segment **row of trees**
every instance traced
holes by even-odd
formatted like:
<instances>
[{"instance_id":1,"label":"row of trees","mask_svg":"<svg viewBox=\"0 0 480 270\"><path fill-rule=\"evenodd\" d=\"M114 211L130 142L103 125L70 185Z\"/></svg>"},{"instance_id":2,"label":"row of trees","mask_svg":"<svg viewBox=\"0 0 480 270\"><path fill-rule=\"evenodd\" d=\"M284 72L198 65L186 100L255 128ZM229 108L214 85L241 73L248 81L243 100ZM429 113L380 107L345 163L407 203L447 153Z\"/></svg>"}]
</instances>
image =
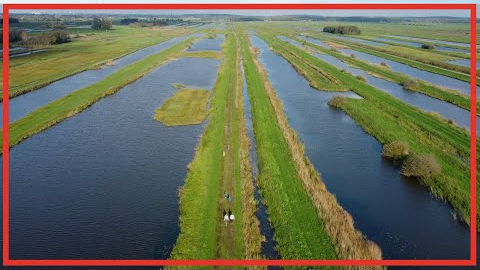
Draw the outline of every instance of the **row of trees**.
<instances>
[{"instance_id":1,"label":"row of trees","mask_svg":"<svg viewBox=\"0 0 480 270\"><path fill-rule=\"evenodd\" d=\"M327 26L323 28L323 32L346 35L359 35L361 34L361 30L356 26Z\"/></svg>"},{"instance_id":2,"label":"row of trees","mask_svg":"<svg viewBox=\"0 0 480 270\"><path fill-rule=\"evenodd\" d=\"M92 29L101 30L110 30L112 27L112 20L109 18L101 18L97 17L93 19L92 27L91 27Z\"/></svg>"}]
</instances>

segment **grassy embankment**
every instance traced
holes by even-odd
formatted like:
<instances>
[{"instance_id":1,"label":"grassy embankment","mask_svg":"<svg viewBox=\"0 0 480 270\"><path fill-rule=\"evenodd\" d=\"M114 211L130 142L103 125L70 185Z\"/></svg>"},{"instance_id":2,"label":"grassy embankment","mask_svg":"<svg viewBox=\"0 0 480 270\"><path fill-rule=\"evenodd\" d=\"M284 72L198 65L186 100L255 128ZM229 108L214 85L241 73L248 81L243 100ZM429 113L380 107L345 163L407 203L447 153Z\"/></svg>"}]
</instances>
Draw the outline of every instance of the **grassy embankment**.
<instances>
[{"instance_id":1,"label":"grassy embankment","mask_svg":"<svg viewBox=\"0 0 480 270\"><path fill-rule=\"evenodd\" d=\"M393 49L402 51L404 53L414 53L420 56L428 58L432 53L436 60L442 61L455 60L459 58L466 59L470 59L470 52L468 47L455 46L465 51L462 52L437 50L439 49L427 50L420 48L422 47L418 47L396 42L402 40L395 39L388 37L384 38L392 39L391 41L381 40L377 40L372 37L363 36L359 36L355 38L358 38L386 44L392 46L387 48L393 48ZM439 44L435 45L429 42L415 41L409 41L414 42L422 44L432 44L430 45L445 47ZM446 58L440 57L439 59L437 55L446 56Z\"/></svg>"},{"instance_id":2,"label":"grassy embankment","mask_svg":"<svg viewBox=\"0 0 480 270\"><path fill-rule=\"evenodd\" d=\"M49 104L34 111L9 126L9 146L12 147L19 143L23 140L52 126L59 122L80 112L93 104L100 99L116 92L126 85L131 83L142 77L151 71L156 67L171 59L175 58L177 54L186 48L194 39L190 38L171 47L159 53L147 57L123 68L109 76L102 81L71 93L50 103Z\"/></svg>"},{"instance_id":3,"label":"grassy embankment","mask_svg":"<svg viewBox=\"0 0 480 270\"><path fill-rule=\"evenodd\" d=\"M303 61L312 65L320 66L326 71L336 77L346 86L364 98L363 100L347 102L350 106L342 106L365 130L376 138L380 143L385 144L397 140L404 140L409 144L412 154L432 154L442 169L442 173L432 178L422 179L421 183L429 187L433 194L449 202L458 212L462 220L469 223L469 199L470 193L468 160L470 153L470 136L463 130L450 124L444 119L424 112L410 105L406 104L386 93L358 80L350 74L343 72L298 48L270 36L264 34L260 36L271 46L273 50L282 55L293 52L300 57L296 61Z\"/></svg>"},{"instance_id":4,"label":"grassy embankment","mask_svg":"<svg viewBox=\"0 0 480 270\"><path fill-rule=\"evenodd\" d=\"M155 28L151 29L147 28L135 28L124 26L116 26L110 31L96 32L93 34L78 38L74 38L72 42L51 46L47 51L26 56L13 58L9 60L10 68L9 87L9 97L13 97L39 88L61 79L83 71L89 69L94 69L106 63L143 48L149 46L162 42L175 37L191 33L196 30L190 29L170 29Z\"/></svg>"},{"instance_id":5,"label":"grassy embankment","mask_svg":"<svg viewBox=\"0 0 480 270\"><path fill-rule=\"evenodd\" d=\"M333 195L329 193L324 184L304 153L304 148L294 130L289 127L282 105L268 79L266 72L256 58L254 49L250 46L246 36L242 35L241 40L245 74L250 98L260 171L258 181L272 224L275 229L275 239L278 244L277 248L282 258L289 259L298 258L311 259L315 258L330 259L338 257L352 259L381 259L381 252L378 246L364 238L359 232L355 230L351 216L341 208Z\"/></svg>"},{"instance_id":6,"label":"grassy embankment","mask_svg":"<svg viewBox=\"0 0 480 270\"><path fill-rule=\"evenodd\" d=\"M469 67L458 66L453 64L446 63L430 59L421 58L411 54L407 54L391 50L383 49L380 47L376 47L352 42L338 39L332 38L336 43L345 45L354 50L362 52L394 61L408 65L419 69L449 77L468 82L470 82L470 71ZM323 41L328 41L329 38L317 34L311 36ZM479 85L480 81L476 83Z\"/></svg>"},{"instance_id":7,"label":"grassy embankment","mask_svg":"<svg viewBox=\"0 0 480 270\"><path fill-rule=\"evenodd\" d=\"M413 40L405 38L400 37L388 36L387 38L397 41L417 42L418 43L427 43L431 44L435 46L438 46L450 48L464 50L467 55L470 51L468 46L461 46L449 44L442 43L442 40L436 40L428 42L416 40ZM469 42L465 44L469 44Z\"/></svg>"},{"instance_id":8,"label":"grassy embankment","mask_svg":"<svg viewBox=\"0 0 480 270\"><path fill-rule=\"evenodd\" d=\"M202 123L208 117L208 102L212 92L208 90L190 89L183 89L175 94L164 102L155 112L153 118L167 126L189 125Z\"/></svg>"},{"instance_id":9,"label":"grassy embankment","mask_svg":"<svg viewBox=\"0 0 480 270\"><path fill-rule=\"evenodd\" d=\"M402 73L392 71L388 67L377 65L362 61L353 57L345 55L339 52L333 50L329 50L312 43L304 41L305 46L314 49L321 53L328 54L353 66L364 70L373 76L379 77L389 81L397 83L402 85L410 81L417 81L417 85L413 86L408 90L416 91L434 98L452 103L466 110L470 110L470 97L454 90L442 88L421 80L417 80L409 76ZM293 36L289 37L299 42L303 41ZM477 110L480 115L480 106L477 102Z\"/></svg>"},{"instance_id":10,"label":"grassy embankment","mask_svg":"<svg viewBox=\"0 0 480 270\"><path fill-rule=\"evenodd\" d=\"M221 60L222 59L222 55L221 52L213 51L196 51L194 52L183 52L181 55L181 57L187 57L206 58L212 58L217 60Z\"/></svg>"},{"instance_id":11,"label":"grassy embankment","mask_svg":"<svg viewBox=\"0 0 480 270\"><path fill-rule=\"evenodd\" d=\"M189 171L184 185L180 191L180 224L181 232L171 255L173 259L252 258L257 258L262 240L255 215L256 206L253 202L253 196L244 186L247 180L251 183L251 179L245 159L248 159L248 152L239 134L243 129L240 119L241 115L236 106L238 102L236 93L239 82L238 67L237 43L231 31L227 36L222 48L224 60L220 68L211 103L211 112L208 124L197 147L195 156L189 167ZM222 211L230 208L235 216L235 222L226 226L223 221ZM224 190L228 192L234 199L229 204L224 197Z\"/></svg>"}]
</instances>

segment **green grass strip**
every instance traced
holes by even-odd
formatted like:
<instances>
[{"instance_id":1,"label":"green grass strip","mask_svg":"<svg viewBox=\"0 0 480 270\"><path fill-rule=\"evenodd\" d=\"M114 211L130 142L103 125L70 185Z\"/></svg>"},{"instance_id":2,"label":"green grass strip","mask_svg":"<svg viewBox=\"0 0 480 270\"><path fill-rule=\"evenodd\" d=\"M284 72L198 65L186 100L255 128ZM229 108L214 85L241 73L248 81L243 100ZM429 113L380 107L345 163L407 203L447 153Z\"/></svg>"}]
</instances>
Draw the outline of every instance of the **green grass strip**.
<instances>
[{"instance_id":1,"label":"green grass strip","mask_svg":"<svg viewBox=\"0 0 480 270\"><path fill-rule=\"evenodd\" d=\"M263 79L256 67L245 36L241 36L242 51L244 68L250 100L260 169L258 182L265 203L268 207L268 211L275 233L274 237L277 242L277 249L284 259L302 258L307 259L319 258L326 259L333 259L337 257L335 250L330 238L325 231L323 223L303 186L302 181L298 174L288 146L278 123L274 110L266 92Z\"/></svg>"},{"instance_id":2,"label":"green grass strip","mask_svg":"<svg viewBox=\"0 0 480 270\"><path fill-rule=\"evenodd\" d=\"M227 34L223 48L224 60L220 68L210 105L211 109L209 121L196 150L195 156L189 167L189 171L184 185L180 191L180 225L181 231L171 255L172 259L212 259L223 255L223 247L217 245L219 230L219 224L223 225L222 213L218 212L217 206L220 198L220 190L223 167L223 148L227 119L226 111L228 91L234 92L236 88L230 89L231 85L235 86L237 74L236 69L236 46L235 41L231 34ZM232 210L235 214L235 238L229 241L236 241L234 258L244 258L243 244L241 198L238 191L239 173L240 169L239 160L235 159L231 166L235 166L235 189L234 206ZM233 143L238 151L238 142Z\"/></svg>"},{"instance_id":3,"label":"green grass strip","mask_svg":"<svg viewBox=\"0 0 480 270\"><path fill-rule=\"evenodd\" d=\"M131 83L137 80L153 70L153 69L169 60L175 54L185 49L194 39L190 38L171 47L161 52L143 59L123 68L106 78L102 81L71 93L50 103L49 104L34 111L9 126L9 146L12 147L19 143L23 140L52 126L61 121L82 111L104 97L113 94L126 85Z\"/></svg>"}]
</instances>

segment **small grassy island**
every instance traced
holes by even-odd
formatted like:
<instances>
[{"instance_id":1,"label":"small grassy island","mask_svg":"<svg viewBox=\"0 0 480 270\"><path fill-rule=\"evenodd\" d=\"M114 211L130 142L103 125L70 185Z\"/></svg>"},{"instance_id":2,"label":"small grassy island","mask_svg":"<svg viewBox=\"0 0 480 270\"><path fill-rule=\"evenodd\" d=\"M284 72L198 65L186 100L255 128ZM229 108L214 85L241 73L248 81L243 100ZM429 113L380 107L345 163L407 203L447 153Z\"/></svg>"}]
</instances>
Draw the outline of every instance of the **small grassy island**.
<instances>
[{"instance_id":1,"label":"small grassy island","mask_svg":"<svg viewBox=\"0 0 480 270\"><path fill-rule=\"evenodd\" d=\"M157 109L153 118L158 121L168 126L189 125L202 123L206 118L208 114L208 103L211 93L209 90L193 89L183 89L175 94L163 103L161 107Z\"/></svg>"}]
</instances>

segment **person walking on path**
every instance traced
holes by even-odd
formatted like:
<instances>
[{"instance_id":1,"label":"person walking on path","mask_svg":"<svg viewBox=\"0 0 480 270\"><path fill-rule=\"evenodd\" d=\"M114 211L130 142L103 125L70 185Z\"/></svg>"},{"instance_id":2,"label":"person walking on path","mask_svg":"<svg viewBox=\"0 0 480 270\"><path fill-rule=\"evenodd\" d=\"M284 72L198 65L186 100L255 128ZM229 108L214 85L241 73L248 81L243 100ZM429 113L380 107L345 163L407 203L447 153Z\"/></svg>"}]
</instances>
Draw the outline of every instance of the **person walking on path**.
<instances>
[{"instance_id":1,"label":"person walking on path","mask_svg":"<svg viewBox=\"0 0 480 270\"><path fill-rule=\"evenodd\" d=\"M224 220L226 227L228 224L229 218L229 214L228 216L225 210L223 212L224 216L223 214L224 218Z\"/></svg>"}]
</instances>

